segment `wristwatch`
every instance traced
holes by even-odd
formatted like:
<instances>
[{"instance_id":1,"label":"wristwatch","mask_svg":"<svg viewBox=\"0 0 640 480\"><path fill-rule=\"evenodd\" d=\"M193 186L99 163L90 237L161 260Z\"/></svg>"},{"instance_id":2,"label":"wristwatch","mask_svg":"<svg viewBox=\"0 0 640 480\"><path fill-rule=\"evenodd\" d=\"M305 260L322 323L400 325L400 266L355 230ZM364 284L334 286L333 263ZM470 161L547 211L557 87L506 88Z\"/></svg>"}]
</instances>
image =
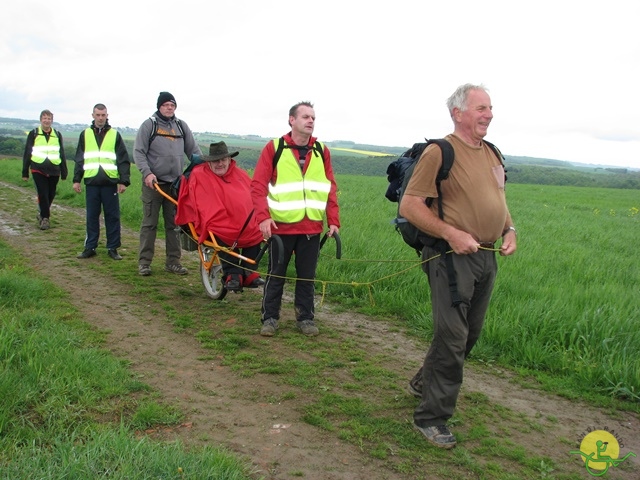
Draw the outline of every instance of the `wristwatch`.
<instances>
[{"instance_id":1,"label":"wristwatch","mask_svg":"<svg viewBox=\"0 0 640 480\"><path fill-rule=\"evenodd\" d=\"M516 235L517 237L517 232L515 227L513 226L508 226L504 231L502 235L503 237L508 231L512 230Z\"/></svg>"}]
</instances>

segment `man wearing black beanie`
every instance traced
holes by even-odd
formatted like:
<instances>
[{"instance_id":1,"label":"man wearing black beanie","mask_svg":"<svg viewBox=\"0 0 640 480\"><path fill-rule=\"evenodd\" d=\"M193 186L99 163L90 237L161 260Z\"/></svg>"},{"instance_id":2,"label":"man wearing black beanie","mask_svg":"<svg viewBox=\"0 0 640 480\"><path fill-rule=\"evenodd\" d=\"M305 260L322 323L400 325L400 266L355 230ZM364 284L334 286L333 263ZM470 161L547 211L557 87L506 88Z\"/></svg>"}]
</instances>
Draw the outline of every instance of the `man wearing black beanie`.
<instances>
[{"instance_id":1,"label":"man wearing black beanie","mask_svg":"<svg viewBox=\"0 0 640 480\"><path fill-rule=\"evenodd\" d=\"M182 276L188 273L186 268L181 265L181 248L179 236L175 223L176 206L154 189L156 184L168 195L171 183L183 173L185 166L185 158L190 159L194 154L203 155L192 132L186 122L177 118L174 113L177 107L177 102L171 93L164 91L159 94L157 102L157 111L149 118L144 121L138 131L134 145L134 161L141 173L143 180L142 188L143 216L140 232L139 267L139 274L145 276L151 275L151 264L153 256L160 210L162 207L165 230L166 255L165 270Z\"/></svg>"},{"instance_id":2,"label":"man wearing black beanie","mask_svg":"<svg viewBox=\"0 0 640 480\"><path fill-rule=\"evenodd\" d=\"M157 103L157 108L160 109L161 105L162 105L167 102L172 102L174 105L176 109L177 107L177 103L174 96L171 93L167 92L160 92Z\"/></svg>"}]
</instances>

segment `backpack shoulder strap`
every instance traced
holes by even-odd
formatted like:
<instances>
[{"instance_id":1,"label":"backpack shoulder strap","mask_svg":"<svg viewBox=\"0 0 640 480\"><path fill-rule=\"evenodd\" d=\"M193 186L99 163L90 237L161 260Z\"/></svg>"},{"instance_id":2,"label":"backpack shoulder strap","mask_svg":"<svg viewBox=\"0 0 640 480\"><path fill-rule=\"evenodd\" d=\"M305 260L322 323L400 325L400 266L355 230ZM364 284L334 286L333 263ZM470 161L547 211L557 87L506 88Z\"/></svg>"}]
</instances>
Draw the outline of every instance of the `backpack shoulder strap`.
<instances>
[{"instance_id":1,"label":"backpack shoulder strap","mask_svg":"<svg viewBox=\"0 0 640 480\"><path fill-rule=\"evenodd\" d=\"M152 142L155 138L157 135L158 126L157 124L157 120L155 116L150 116L149 118L151 121L152 125L152 129L151 134L149 138L148 146L150 146Z\"/></svg>"},{"instance_id":2,"label":"backpack shoulder strap","mask_svg":"<svg viewBox=\"0 0 640 480\"><path fill-rule=\"evenodd\" d=\"M504 172L504 179L505 183L507 180L507 176L506 174L507 170L505 164L504 157L500 150L492 143L485 140L483 140L492 150L502 165Z\"/></svg>"},{"instance_id":3,"label":"backpack shoulder strap","mask_svg":"<svg viewBox=\"0 0 640 480\"><path fill-rule=\"evenodd\" d=\"M276 166L279 161L283 151L286 148L296 148L295 146L293 147L285 143L283 136L278 139L278 143L273 159L273 169L275 170ZM326 161L324 153L324 149L321 143L317 139L312 147L312 151L317 155L318 154L321 156L323 163Z\"/></svg>"},{"instance_id":4,"label":"backpack shoulder strap","mask_svg":"<svg viewBox=\"0 0 640 480\"><path fill-rule=\"evenodd\" d=\"M434 139L428 143L436 143L440 148L442 152L442 165L436 178L436 185L438 196L438 214L440 219L443 219L442 195L441 188L441 181L447 178L452 167L455 157L452 145L446 139ZM453 262L453 256L447 252L449 248L448 244L444 241L440 241L436 244L445 260L448 277L449 289L452 301L452 306L457 307L463 302L457 288L457 280L455 268Z\"/></svg>"},{"instance_id":5,"label":"backpack shoulder strap","mask_svg":"<svg viewBox=\"0 0 640 480\"><path fill-rule=\"evenodd\" d=\"M278 140L278 144L273 158L272 164L273 170L275 170L283 151L285 147L284 137L280 137Z\"/></svg>"},{"instance_id":6,"label":"backpack shoulder strap","mask_svg":"<svg viewBox=\"0 0 640 480\"><path fill-rule=\"evenodd\" d=\"M453 165L454 159L454 151L452 146L448 140L444 139L432 139L427 142L428 145L434 143L438 145L442 153L442 164L440 169L436 178L436 183L439 191L439 182L447 178L451 169Z\"/></svg>"},{"instance_id":7,"label":"backpack shoulder strap","mask_svg":"<svg viewBox=\"0 0 640 480\"><path fill-rule=\"evenodd\" d=\"M438 195L438 214L440 219L444 218L442 203L441 181L447 179L454 162L454 151L452 145L445 139L432 139L427 142L427 145L434 143L438 145L442 153L442 164L436 178L436 188Z\"/></svg>"},{"instance_id":8,"label":"backpack shoulder strap","mask_svg":"<svg viewBox=\"0 0 640 480\"><path fill-rule=\"evenodd\" d=\"M158 125L157 118L153 115L149 117L152 123L152 130L151 134L149 138L149 147L152 141L158 136ZM179 118L175 117L176 124L178 128L179 132L179 136L171 135L166 135L160 134L163 136L168 136L176 138L183 138L185 137L183 128L181 122Z\"/></svg>"},{"instance_id":9,"label":"backpack shoulder strap","mask_svg":"<svg viewBox=\"0 0 640 480\"><path fill-rule=\"evenodd\" d=\"M184 138L185 137L183 128L181 122L181 121L179 118L175 117L175 120L179 131L182 138Z\"/></svg>"},{"instance_id":10,"label":"backpack shoulder strap","mask_svg":"<svg viewBox=\"0 0 640 480\"><path fill-rule=\"evenodd\" d=\"M317 140L316 140L314 144L313 149L315 152L319 153L322 159L323 163L326 161L324 153L324 149L321 143Z\"/></svg>"},{"instance_id":11,"label":"backpack shoulder strap","mask_svg":"<svg viewBox=\"0 0 640 480\"><path fill-rule=\"evenodd\" d=\"M499 150L497 146L490 142L485 140L482 141L487 144L492 150L503 166L504 166L504 157L500 150Z\"/></svg>"}]
</instances>

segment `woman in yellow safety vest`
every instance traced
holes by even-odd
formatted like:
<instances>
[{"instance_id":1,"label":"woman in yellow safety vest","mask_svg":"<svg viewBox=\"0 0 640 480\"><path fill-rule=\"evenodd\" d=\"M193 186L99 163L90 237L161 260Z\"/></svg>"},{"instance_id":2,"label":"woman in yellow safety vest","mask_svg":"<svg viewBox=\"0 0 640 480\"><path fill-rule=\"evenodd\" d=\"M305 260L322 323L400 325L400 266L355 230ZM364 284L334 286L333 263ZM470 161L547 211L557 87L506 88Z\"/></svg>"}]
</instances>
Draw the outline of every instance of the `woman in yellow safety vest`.
<instances>
[{"instance_id":1,"label":"woman in yellow safety vest","mask_svg":"<svg viewBox=\"0 0 640 480\"><path fill-rule=\"evenodd\" d=\"M40 115L40 126L30 131L27 137L23 159L22 179L28 182L30 169L36 187L39 210L37 221L40 229L45 230L50 229L50 209L56 194L56 190L59 179L66 180L68 171L63 144L63 139L59 131L52 128L53 114L50 110L43 110Z\"/></svg>"}]
</instances>

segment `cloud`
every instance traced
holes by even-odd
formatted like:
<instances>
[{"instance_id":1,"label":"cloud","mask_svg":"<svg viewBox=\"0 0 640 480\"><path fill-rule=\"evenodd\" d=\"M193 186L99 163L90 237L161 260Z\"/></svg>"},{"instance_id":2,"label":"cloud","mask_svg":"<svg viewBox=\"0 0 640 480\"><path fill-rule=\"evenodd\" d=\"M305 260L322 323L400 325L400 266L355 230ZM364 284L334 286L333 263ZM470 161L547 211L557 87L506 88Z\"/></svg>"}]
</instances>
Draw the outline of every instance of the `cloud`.
<instances>
[{"instance_id":1,"label":"cloud","mask_svg":"<svg viewBox=\"0 0 640 480\"><path fill-rule=\"evenodd\" d=\"M597 163L606 160L640 168L640 134L636 118L640 103L635 92L640 81L640 41L635 24L640 16L640 4L619 0L591 3L542 0L534 2L491 1L481 4L467 0L434 3L401 0L365 9L349 2L329 0L300 3L293 1L194 2L187 0L180 4L165 0L128 2L113 0L97 16L87 15L85 2L68 0L54 4L41 0L29 0L3 5L3 17L13 19L0 32L0 115L35 119L42 108L50 108L61 123L89 123L92 105L100 101L108 106L112 125L136 127L153 112L159 91L170 90L178 101L178 113L194 130L272 136L286 133L288 107L301 100L314 101L317 115L316 134L323 140L345 139L362 143L407 146L425 137L443 136L453 129L444 101L460 83L483 83L490 89L495 116L488 135L507 154ZM29 12L29 22L16 21Z\"/></svg>"}]
</instances>

